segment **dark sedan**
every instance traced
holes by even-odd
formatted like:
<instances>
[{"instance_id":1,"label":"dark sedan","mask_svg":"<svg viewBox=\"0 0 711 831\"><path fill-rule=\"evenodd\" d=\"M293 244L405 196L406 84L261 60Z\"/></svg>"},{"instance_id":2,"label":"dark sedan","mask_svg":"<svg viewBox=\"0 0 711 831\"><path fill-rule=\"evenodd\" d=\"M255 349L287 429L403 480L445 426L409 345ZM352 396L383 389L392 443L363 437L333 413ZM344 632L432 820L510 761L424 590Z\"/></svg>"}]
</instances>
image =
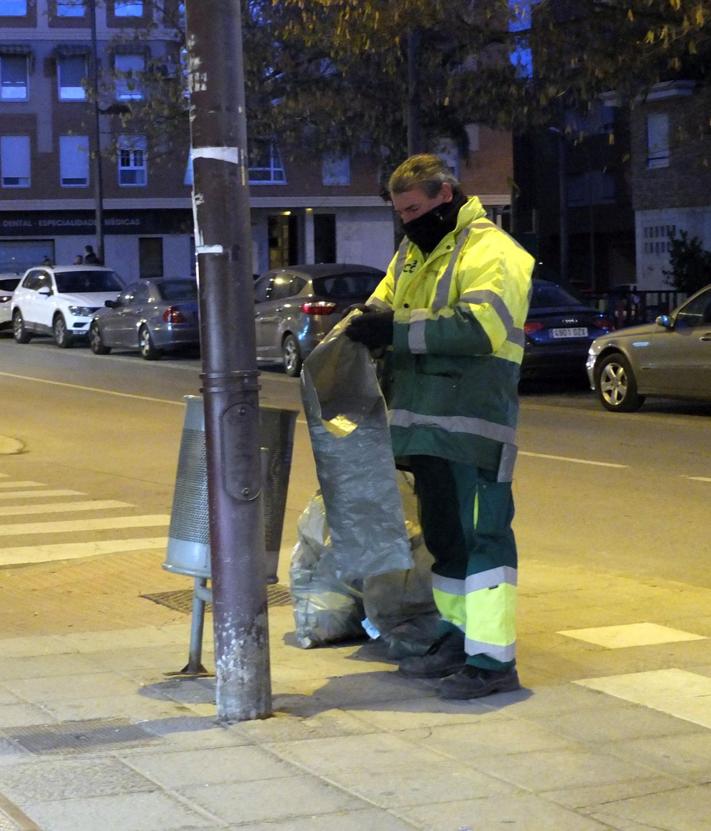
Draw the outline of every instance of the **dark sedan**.
<instances>
[{"instance_id":1,"label":"dark sedan","mask_svg":"<svg viewBox=\"0 0 711 831\"><path fill-rule=\"evenodd\" d=\"M548 280L534 278L531 302L528 316L524 326L525 344L521 375L525 379L542 376L556 376L578 374L584 378L585 367L589 346L594 339L614 328L612 323L605 314L590 306L586 305L561 286Z\"/></svg>"},{"instance_id":2,"label":"dark sedan","mask_svg":"<svg viewBox=\"0 0 711 831\"><path fill-rule=\"evenodd\" d=\"M115 300L106 301L107 308L100 310L92 320L89 331L89 345L95 354L107 354L114 348L138 350L146 360L157 360L164 352L186 347L196 347L199 343L198 300L196 278L157 278L153 279L142 279L130 286Z\"/></svg>"},{"instance_id":3,"label":"dark sedan","mask_svg":"<svg viewBox=\"0 0 711 831\"><path fill-rule=\"evenodd\" d=\"M255 323L258 361L283 363L286 374L296 377L300 372L303 360L341 318L345 310L351 305L366 302L384 275L383 271L368 266L347 264L309 264L288 266L271 270L262 275L255 284Z\"/></svg>"}]
</instances>

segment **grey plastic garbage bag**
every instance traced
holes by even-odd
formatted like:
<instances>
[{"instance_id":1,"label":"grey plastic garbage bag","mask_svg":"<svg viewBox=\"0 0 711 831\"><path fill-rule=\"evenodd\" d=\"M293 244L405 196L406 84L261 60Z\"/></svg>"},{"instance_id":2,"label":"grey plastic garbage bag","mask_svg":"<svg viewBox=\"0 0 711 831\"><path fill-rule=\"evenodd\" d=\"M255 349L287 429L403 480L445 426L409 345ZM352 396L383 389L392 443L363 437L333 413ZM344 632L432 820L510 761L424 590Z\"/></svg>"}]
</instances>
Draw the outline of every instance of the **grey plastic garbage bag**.
<instances>
[{"instance_id":1,"label":"grey plastic garbage bag","mask_svg":"<svg viewBox=\"0 0 711 831\"><path fill-rule=\"evenodd\" d=\"M411 567L412 561L397 484L385 404L378 382L374 364L367 349L344 335L347 318L337 325L305 361L301 378L302 396L332 543L332 555L328 562L340 579L352 579Z\"/></svg>"},{"instance_id":2,"label":"grey plastic garbage bag","mask_svg":"<svg viewBox=\"0 0 711 831\"><path fill-rule=\"evenodd\" d=\"M361 624L363 610L358 589L337 579L327 562L331 554L330 541L322 497L316 494L301 515L297 524L298 540L293 550L290 568L290 587L292 599L297 643L304 649L335 642L363 637L364 633Z\"/></svg>"}]
</instances>

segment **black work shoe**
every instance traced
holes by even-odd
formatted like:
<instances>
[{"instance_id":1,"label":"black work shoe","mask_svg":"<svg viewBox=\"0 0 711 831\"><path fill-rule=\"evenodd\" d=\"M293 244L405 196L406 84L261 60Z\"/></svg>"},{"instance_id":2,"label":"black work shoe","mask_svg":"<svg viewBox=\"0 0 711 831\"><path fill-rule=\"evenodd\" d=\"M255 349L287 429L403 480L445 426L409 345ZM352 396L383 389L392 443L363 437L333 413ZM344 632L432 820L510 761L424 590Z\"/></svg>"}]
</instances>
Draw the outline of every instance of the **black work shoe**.
<instances>
[{"instance_id":1,"label":"black work shoe","mask_svg":"<svg viewBox=\"0 0 711 831\"><path fill-rule=\"evenodd\" d=\"M512 668L504 671L489 670L470 665L467 665L442 680L439 687L439 696L446 699L469 699L481 697L497 692L507 692L519 689L520 685L516 669Z\"/></svg>"},{"instance_id":2,"label":"black work shoe","mask_svg":"<svg viewBox=\"0 0 711 831\"><path fill-rule=\"evenodd\" d=\"M463 637L457 633L451 632L437 639L423 655L404 658L399 665L399 672L407 677L418 678L439 678L456 672L464 667L466 660Z\"/></svg>"}]
</instances>

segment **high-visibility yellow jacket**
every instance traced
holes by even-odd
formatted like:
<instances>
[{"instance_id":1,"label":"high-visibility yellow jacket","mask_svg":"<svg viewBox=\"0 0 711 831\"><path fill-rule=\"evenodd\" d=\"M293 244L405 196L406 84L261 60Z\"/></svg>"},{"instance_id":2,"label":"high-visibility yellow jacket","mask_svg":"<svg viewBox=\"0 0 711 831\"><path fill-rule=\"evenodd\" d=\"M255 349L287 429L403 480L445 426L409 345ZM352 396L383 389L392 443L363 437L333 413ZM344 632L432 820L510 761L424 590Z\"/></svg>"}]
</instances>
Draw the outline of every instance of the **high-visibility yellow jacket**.
<instances>
[{"instance_id":1,"label":"high-visibility yellow jacket","mask_svg":"<svg viewBox=\"0 0 711 831\"><path fill-rule=\"evenodd\" d=\"M518 412L518 384L524 344L524 324L530 300L533 257L488 219L478 198L473 197L460 209L455 230L446 235L426 258L417 246L405 239L368 304L394 310L394 339L384 381L390 414L391 437L396 458L419 454L440 456L497 471L499 481L510 481L516 452L515 434Z\"/></svg>"}]
</instances>

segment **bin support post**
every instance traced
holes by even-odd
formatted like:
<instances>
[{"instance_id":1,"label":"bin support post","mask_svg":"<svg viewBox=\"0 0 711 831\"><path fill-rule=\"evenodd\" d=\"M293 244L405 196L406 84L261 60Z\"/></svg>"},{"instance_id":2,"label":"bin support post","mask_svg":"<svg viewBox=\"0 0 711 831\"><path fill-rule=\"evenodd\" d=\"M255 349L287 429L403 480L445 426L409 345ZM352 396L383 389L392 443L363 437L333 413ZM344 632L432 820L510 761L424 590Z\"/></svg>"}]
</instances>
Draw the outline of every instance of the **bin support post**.
<instances>
[{"instance_id":1,"label":"bin support post","mask_svg":"<svg viewBox=\"0 0 711 831\"><path fill-rule=\"evenodd\" d=\"M206 601L202 595L201 589L206 589L207 579L196 577L194 583L194 589L192 601L192 609L191 628L188 664L182 669L180 674L193 676L208 675L207 671L201 662Z\"/></svg>"}]
</instances>

